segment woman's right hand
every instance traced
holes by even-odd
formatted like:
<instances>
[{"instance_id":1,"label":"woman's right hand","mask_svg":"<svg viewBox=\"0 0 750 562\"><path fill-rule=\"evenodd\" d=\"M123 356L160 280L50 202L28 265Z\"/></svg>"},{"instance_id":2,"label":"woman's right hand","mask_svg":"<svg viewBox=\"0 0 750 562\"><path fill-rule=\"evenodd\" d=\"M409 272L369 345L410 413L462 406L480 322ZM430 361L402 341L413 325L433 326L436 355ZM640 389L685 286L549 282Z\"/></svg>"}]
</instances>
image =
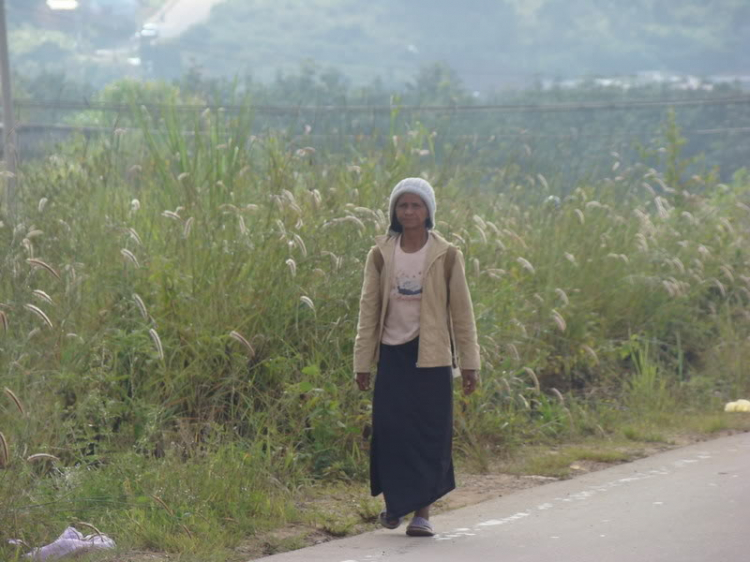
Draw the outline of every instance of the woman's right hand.
<instances>
[{"instance_id":1,"label":"woman's right hand","mask_svg":"<svg viewBox=\"0 0 750 562\"><path fill-rule=\"evenodd\" d=\"M370 386L370 372L361 372L356 374L356 381L360 390L363 391L369 390Z\"/></svg>"}]
</instances>

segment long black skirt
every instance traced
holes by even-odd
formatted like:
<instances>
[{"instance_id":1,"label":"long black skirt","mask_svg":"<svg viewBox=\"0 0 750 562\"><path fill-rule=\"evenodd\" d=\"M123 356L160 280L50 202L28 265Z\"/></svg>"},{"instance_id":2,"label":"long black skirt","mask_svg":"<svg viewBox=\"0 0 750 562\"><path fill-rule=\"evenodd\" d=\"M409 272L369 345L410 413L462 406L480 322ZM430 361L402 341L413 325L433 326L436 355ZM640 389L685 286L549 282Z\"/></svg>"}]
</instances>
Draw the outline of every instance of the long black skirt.
<instances>
[{"instance_id":1,"label":"long black skirt","mask_svg":"<svg viewBox=\"0 0 750 562\"><path fill-rule=\"evenodd\" d=\"M370 458L371 495L384 494L387 512L393 517L400 517L431 504L455 488L455 481L452 455L452 367L417 368L418 338L405 344L394 346L381 344L373 402L373 429Z\"/></svg>"}]
</instances>

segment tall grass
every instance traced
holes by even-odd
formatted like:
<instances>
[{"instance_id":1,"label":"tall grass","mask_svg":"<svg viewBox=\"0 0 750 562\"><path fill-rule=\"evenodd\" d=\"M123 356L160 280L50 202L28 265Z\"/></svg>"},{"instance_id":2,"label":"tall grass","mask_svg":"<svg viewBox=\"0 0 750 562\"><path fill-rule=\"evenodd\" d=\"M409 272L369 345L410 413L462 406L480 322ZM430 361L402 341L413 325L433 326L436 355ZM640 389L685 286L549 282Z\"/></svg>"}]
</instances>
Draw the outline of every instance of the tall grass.
<instances>
[{"instance_id":1,"label":"tall grass","mask_svg":"<svg viewBox=\"0 0 750 562\"><path fill-rule=\"evenodd\" d=\"M78 518L120 534L127 546L202 553L236 544L242 535L298 516L291 502L296 489L317 478L356 480L366 478L369 398L352 383L351 358L363 261L374 235L385 232L387 198L392 185L405 176L420 174L434 182L438 191L437 229L463 250L476 310L484 363L482 386L472 398L457 398L456 427L458 451L486 468L491 451L505 451L522 442L550 442L568 435L607 434L605 408L638 412L675 406L668 392L720 401L750 390L744 369L749 324L745 310L750 296L747 181L719 186L711 176L667 181L661 171L613 159L611 177L571 189L508 167L478 173L464 157L434 158L438 137L421 128L383 144L362 140L341 153L300 147L282 135L251 136L252 110L235 114L208 112L192 120L139 113L142 133L117 131L101 143L80 140L24 170L21 220L4 217L0 233L0 380L26 408L22 413L6 394L0 405L0 429L9 447L0 469L1 525L7 534L38 544L58 532L61 524ZM35 452L55 455L39 463L25 460Z\"/></svg>"}]
</instances>

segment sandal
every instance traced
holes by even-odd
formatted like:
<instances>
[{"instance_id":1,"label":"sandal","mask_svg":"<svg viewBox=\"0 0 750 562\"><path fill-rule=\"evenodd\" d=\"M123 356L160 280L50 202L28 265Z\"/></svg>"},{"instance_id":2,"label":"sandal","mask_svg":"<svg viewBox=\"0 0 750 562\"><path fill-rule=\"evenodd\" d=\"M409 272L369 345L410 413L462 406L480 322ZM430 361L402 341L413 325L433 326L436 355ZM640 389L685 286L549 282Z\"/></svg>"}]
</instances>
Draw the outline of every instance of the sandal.
<instances>
[{"instance_id":1,"label":"sandal","mask_svg":"<svg viewBox=\"0 0 750 562\"><path fill-rule=\"evenodd\" d=\"M389 515L385 509L379 513L378 519L380 523L384 528L392 530L399 527L403 521L404 517L394 518Z\"/></svg>"},{"instance_id":2,"label":"sandal","mask_svg":"<svg viewBox=\"0 0 750 562\"><path fill-rule=\"evenodd\" d=\"M424 518L415 516L407 527L406 532L407 536L420 537L431 537L436 534L430 521Z\"/></svg>"}]
</instances>

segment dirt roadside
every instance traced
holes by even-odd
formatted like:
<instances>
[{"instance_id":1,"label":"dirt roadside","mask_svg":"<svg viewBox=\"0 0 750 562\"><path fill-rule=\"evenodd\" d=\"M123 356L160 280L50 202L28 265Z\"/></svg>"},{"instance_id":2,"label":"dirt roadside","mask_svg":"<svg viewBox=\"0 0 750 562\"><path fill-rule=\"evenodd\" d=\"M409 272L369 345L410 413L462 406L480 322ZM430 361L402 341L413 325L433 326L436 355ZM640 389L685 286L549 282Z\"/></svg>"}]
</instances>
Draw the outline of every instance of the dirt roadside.
<instances>
[{"instance_id":1,"label":"dirt roadside","mask_svg":"<svg viewBox=\"0 0 750 562\"><path fill-rule=\"evenodd\" d=\"M339 527L316 523L305 525L294 523L250 538L234 550L226 562L250 561L281 552L302 548L375 529L374 517L366 517L361 511L363 489L358 490L359 498L352 497L352 488L343 487L323 494L314 494L299 501L298 506L302 512L321 514L329 513L340 518L342 513L350 514L350 521L356 518L356 522ZM433 505L433 513L437 514L475 504L562 479L550 476L513 474L506 472L509 464L499 461L492 465L487 473L479 474L457 470L457 489ZM612 462L601 462L585 460L577 460L569 466L569 474L563 478L572 478L668 450L712 439L742 432L742 430L726 430L711 435L687 434L675 436L667 443L639 444L628 450L629 456L628 461ZM176 555L144 552L128 552L104 559L108 562L165 562L182 559ZM548 448L552 454L565 449L567 444Z\"/></svg>"}]
</instances>

